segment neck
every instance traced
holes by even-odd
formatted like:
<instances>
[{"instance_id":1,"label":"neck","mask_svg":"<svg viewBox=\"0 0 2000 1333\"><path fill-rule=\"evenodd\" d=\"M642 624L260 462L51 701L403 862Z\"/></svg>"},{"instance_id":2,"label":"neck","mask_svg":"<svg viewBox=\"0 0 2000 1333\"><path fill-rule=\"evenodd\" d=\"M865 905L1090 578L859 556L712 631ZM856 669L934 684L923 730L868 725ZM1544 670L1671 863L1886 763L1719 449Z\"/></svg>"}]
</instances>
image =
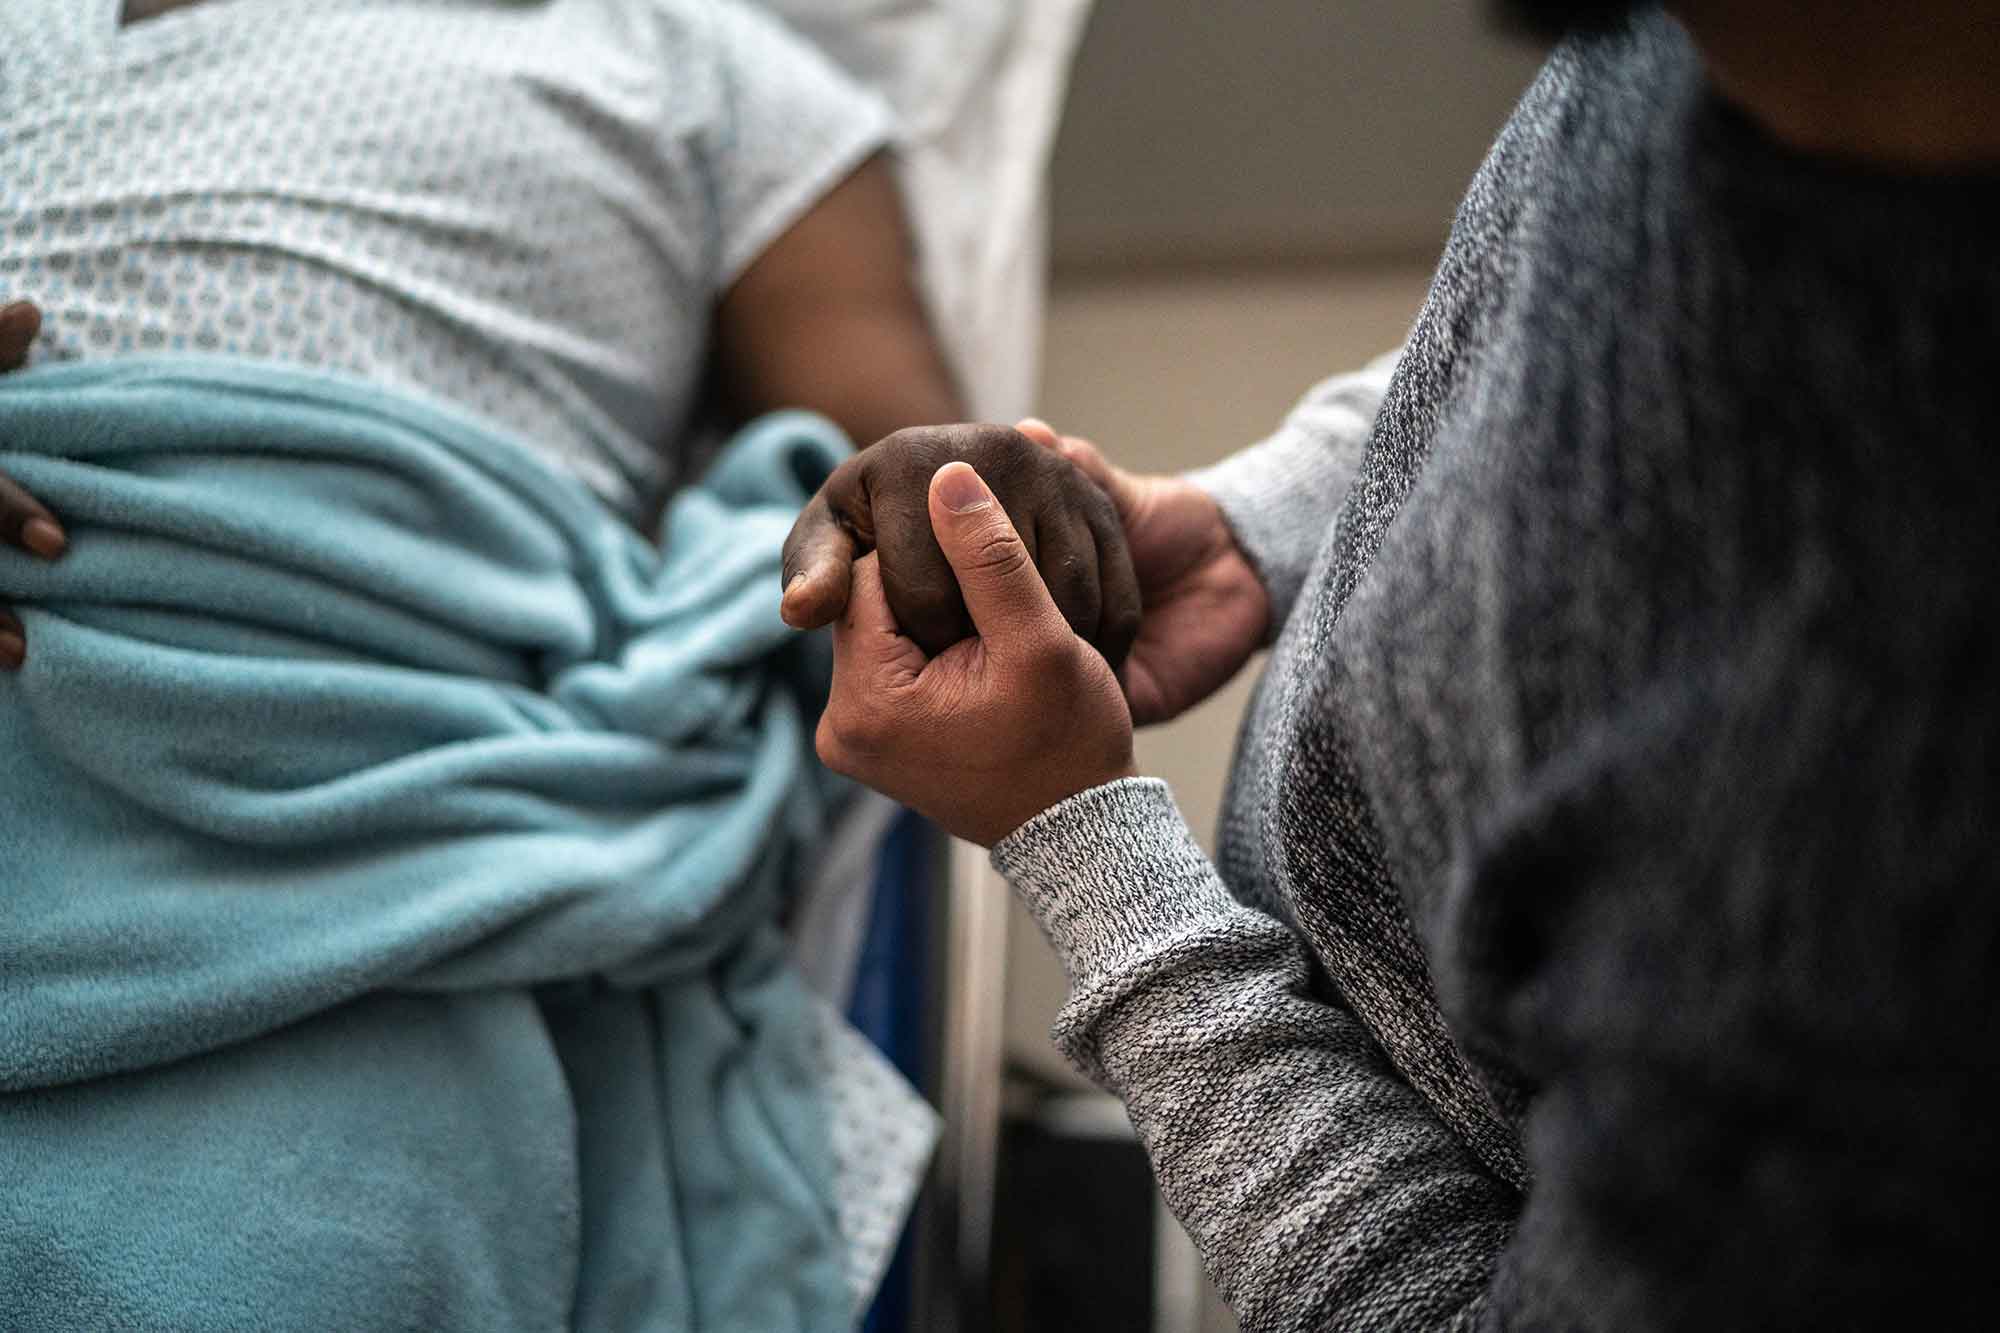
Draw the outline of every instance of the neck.
<instances>
[{"instance_id":1,"label":"neck","mask_svg":"<svg viewBox=\"0 0 2000 1333\"><path fill-rule=\"evenodd\" d=\"M1899 169L1939 173L2000 167L2000 0L1787 0L1759 3L1742 0L1679 0L1671 6L1699 46L1717 88L1780 141L1808 153Z\"/></svg>"}]
</instances>

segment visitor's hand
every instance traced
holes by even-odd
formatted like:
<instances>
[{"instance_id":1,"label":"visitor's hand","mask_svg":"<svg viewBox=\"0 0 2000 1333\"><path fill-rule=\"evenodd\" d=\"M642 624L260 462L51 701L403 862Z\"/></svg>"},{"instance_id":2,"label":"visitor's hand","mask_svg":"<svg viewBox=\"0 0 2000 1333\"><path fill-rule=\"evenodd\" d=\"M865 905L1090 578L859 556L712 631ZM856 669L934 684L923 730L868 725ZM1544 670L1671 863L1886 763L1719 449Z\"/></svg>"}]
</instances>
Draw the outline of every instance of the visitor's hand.
<instances>
[{"instance_id":1,"label":"visitor's hand","mask_svg":"<svg viewBox=\"0 0 2000 1333\"><path fill-rule=\"evenodd\" d=\"M1103 657L1077 637L1052 598L1016 528L975 471L961 462L938 469L926 489L927 517L978 633L931 656L903 632L889 605L876 556L854 563L850 592L834 633L835 665L830 701L818 727L817 743L822 762L912 807L955 835L988 847L1042 811L1076 793L1134 773L1131 719L1117 681Z\"/></svg>"},{"instance_id":2,"label":"visitor's hand","mask_svg":"<svg viewBox=\"0 0 2000 1333\"><path fill-rule=\"evenodd\" d=\"M1216 501L1193 484L1173 476L1138 476L1113 466L1086 440L1060 436L1044 422L1024 421L1019 429L1048 451L1062 455L1104 489L1118 511L1136 572L1142 606L1137 636L1120 675L1136 724L1165 722L1206 698L1233 677L1263 642L1269 629L1270 607L1267 591L1227 527Z\"/></svg>"},{"instance_id":3,"label":"visitor's hand","mask_svg":"<svg viewBox=\"0 0 2000 1333\"><path fill-rule=\"evenodd\" d=\"M7 476L0 472L0 541L45 559L60 557L66 546L66 537L51 513ZM0 373L20 368L40 330L40 310L25 301L0 306ZM20 621L7 607L0 607L0 669L16 669L24 662L26 648L25 633ZM0 441L0 452L4 452L6 441Z\"/></svg>"},{"instance_id":4,"label":"visitor's hand","mask_svg":"<svg viewBox=\"0 0 2000 1333\"><path fill-rule=\"evenodd\" d=\"M879 580L896 625L929 656L936 656L974 632L959 586L932 531L928 498L933 477L946 462L963 461L975 468L1005 509L1066 622L1115 667L1123 662L1139 624L1140 592L1118 516L1102 489L1063 458L1006 426L960 425L902 430L856 455L832 474L799 518L785 544L783 616L795 628L812 629L833 622L848 602L853 563L872 549L879 555Z\"/></svg>"}]
</instances>

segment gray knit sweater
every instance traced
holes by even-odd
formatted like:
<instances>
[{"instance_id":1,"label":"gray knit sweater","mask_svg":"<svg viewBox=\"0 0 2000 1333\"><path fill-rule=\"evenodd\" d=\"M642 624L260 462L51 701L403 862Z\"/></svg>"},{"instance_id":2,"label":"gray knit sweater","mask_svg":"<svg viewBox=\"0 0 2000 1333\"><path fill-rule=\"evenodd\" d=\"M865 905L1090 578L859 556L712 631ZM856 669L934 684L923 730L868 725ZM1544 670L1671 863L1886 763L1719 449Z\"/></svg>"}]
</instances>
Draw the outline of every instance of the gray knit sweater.
<instances>
[{"instance_id":1,"label":"gray knit sweater","mask_svg":"<svg viewBox=\"0 0 2000 1333\"><path fill-rule=\"evenodd\" d=\"M1204 476L1270 587L1284 626L1243 730L1218 865L1202 856L1162 783L1133 779L1082 793L1030 822L993 851L1063 957L1073 986L1055 1035L1071 1059L1125 1101L1166 1194L1246 1328L1786 1328L1969 1321L2000 1296L1980 1227L2000 1180L1993 1119L2000 1064L2000 864L1992 819L2000 810L2000 467L2000 183L1901 178L1815 164L1774 147L1712 96L1681 30L1653 14L1626 32L1560 48L1473 182L1425 308L1387 386L1366 376L1324 385L1278 436Z\"/></svg>"}]
</instances>

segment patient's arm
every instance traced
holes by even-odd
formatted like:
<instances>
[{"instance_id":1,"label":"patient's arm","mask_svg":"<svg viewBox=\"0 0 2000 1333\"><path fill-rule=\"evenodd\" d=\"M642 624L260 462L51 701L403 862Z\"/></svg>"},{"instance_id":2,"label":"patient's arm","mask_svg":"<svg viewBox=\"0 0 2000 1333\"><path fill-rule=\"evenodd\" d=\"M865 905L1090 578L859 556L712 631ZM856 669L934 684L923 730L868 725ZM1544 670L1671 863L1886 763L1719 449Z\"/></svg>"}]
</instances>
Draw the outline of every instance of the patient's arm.
<instances>
[{"instance_id":1,"label":"patient's arm","mask_svg":"<svg viewBox=\"0 0 2000 1333\"><path fill-rule=\"evenodd\" d=\"M51 560L61 554L67 542L60 526L48 510L4 474L0 472L0 542ZM40 331L41 317L38 308L25 301L0 306L0 374L18 368L25 362L28 351ZM25 655L25 635L21 623L7 607L0 607L0 668L9 669L20 667ZM5 452L6 442L0 440L0 452Z\"/></svg>"},{"instance_id":2,"label":"patient's arm","mask_svg":"<svg viewBox=\"0 0 2000 1333\"><path fill-rule=\"evenodd\" d=\"M904 427L962 420L966 409L928 320L915 280L914 246L889 160L877 154L835 188L755 259L723 296L714 322L717 371L726 405L742 419L778 407L809 407L831 417L859 444L874 441Z\"/></svg>"},{"instance_id":3,"label":"patient's arm","mask_svg":"<svg viewBox=\"0 0 2000 1333\"><path fill-rule=\"evenodd\" d=\"M837 187L752 263L725 296L717 317L717 365L729 404L741 415L787 406L809 406L836 420L865 451L829 478L786 544L786 577L802 577L785 602L786 619L803 628L824 624L845 604L848 567L863 551L877 550L887 598L901 628L933 654L972 632L957 585L929 527L928 494L932 474L947 461L963 460L978 468L1015 521L1061 609L1074 629L1118 665L1136 633L1140 599L1122 529L1106 496L1081 472L1013 430L985 425L913 430L962 420L966 411L916 288L914 248L889 160L878 154Z\"/></svg>"},{"instance_id":4,"label":"patient's arm","mask_svg":"<svg viewBox=\"0 0 2000 1333\"><path fill-rule=\"evenodd\" d=\"M898 432L844 463L830 475L795 523L784 548L784 619L798 629L828 625L846 607L853 563L870 550L878 554L884 595L900 631L932 656L975 632L953 571L933 534L929 508L930 481L944 464L962 460L975 469L1007 512L1055 603L1076 634L1097 648L1114 670L1122 666L1139 627L1142 602L1124 528L1108 495L1070 460L1016 430L991 424L911 428Z\"/></svg>"}]
</instances>

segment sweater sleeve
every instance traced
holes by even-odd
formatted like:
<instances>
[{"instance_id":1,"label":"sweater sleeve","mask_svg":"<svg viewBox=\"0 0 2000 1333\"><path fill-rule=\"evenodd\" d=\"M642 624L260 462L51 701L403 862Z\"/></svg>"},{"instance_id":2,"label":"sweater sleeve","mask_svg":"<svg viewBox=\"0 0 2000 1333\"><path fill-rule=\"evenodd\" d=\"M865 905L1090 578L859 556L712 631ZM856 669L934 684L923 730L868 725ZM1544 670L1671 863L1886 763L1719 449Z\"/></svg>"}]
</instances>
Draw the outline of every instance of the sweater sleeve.
<instances>
[{"instance_id":1,"label":"sweater sleeve","mask_svg":"<svg viewBox=\"0 0 2000 1333\"><path fill-rule=\"evenodd\" d=\"M2000 1093L1992 981L2000 933L1990 808L2000 712L1950 687L1991 638L1986 602L1969 596L1918 607L1915 637L1882 650L1884 612L1834 618L1818 651L1800 649L1788 600L1707 669L1664 672L1537 762L1468 828L1439 989L1461 1039L1505 1057L1534 1088L1521 1131L1534 1185L1523 1197L1485 1169L1394 1070L1352 1014L1314 994L1304 944L1280 923L1234 901L1192 839L1163 784L1133 778L1078 794L1015 831L993 854L1063 957L1073 987L1054 1034L1068 1057L1125 1103L1162 1188L1246 1329L1890 1327L1926 1307L1935 1326L1978 1325L1995 1299L1982 1226L2000 1177L1990 1111Z\"/></svg>"},{"instance_id":2,"label":"sweater sleeve","mask_svg":"<svg viewBox=\"0 0 2000 1333\"><path fill-rule=\"evenodd\" d=\"M1362 369L1330 378L1310 389L1271 437L1188 477L1217 500L1236 539L1263 578L1271 602L1273 631L1283 624L1297 600L1311 564L1328 535L1329 516L1337 513L1357 472L1379 408L1400 357L1400 350L1382 356Z\"/></svg>"},{"instance_id":3,"label":"sweater sleeve","mask_svg":"<svg viewBox=\"0 0 2000 1333\"><path fill-rule=\"evenodd\" d=\"M1064 962L1072 990L1054 1031L1058 1046L1092 1079L1122 1099L1153 1165L1165 1199L1191 1235L1220 1290L1247 1330L1468 1326L1476 1319L1497 1257L1510 1237L1519 1198L1485 1169L1396 1072L1353 1015L1313 995L1304 946L1282 923L1234 901L1197 845L1163 782L1132 778L1087 791L1045 812L994 848L994 862L1035 914Z\"/></svg>"}]
</instances>

